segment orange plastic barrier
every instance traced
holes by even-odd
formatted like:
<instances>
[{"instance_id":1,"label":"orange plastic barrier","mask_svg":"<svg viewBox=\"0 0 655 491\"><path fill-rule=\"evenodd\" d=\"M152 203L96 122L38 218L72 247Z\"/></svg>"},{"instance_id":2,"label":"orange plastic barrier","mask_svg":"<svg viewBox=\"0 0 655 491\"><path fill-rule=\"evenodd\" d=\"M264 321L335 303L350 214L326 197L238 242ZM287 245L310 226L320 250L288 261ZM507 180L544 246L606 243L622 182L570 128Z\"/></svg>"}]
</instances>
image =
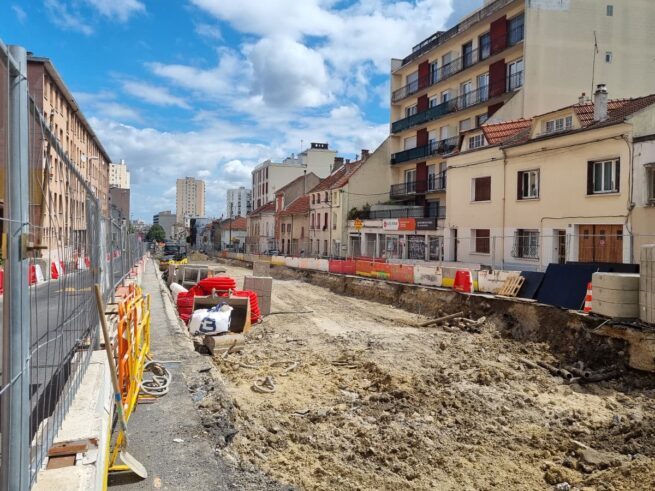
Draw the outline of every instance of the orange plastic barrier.
<instances>
[{"instance_id":1,"label":"orange plastic barrier","mask_svg":"<svg viewBox=\"0 0 655 491\"><path fill-rule=\"evenodd\" d=\"M333 273L346 274L356 274L356 265L354 260L329 260L329 272Z\"/></svg>"},{"instance_id":2,"label":"orange plastic barrier","mask_svg":"<svg viewBox=\"0 0 655 491\"><path fill-rule=\"evenodd\" d=\"M462 292L472 293L473 289L473 285L471 272L468 270L457 270L455 276L454 284L453 285L453 289L457 291Z\"/></svg>"}]
</instances>

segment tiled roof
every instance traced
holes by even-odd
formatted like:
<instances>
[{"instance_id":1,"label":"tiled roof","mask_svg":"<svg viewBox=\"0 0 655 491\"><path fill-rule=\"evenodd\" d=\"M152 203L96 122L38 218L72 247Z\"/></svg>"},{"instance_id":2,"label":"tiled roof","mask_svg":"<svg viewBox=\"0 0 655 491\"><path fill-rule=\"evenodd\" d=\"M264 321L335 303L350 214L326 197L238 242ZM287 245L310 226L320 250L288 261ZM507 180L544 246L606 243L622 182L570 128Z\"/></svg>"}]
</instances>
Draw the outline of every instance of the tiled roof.
<instances>
[{"instance_id":1,"label":"tiled roof","mask_svg":"<svg viewBox=\"0 0 655 491\"><path fill-rule=\"evenodd\" d=\"M625 118L655 103L655 94L647 96L629 99L618 99L608 101L608 120L596 123L593 119L594 115L594 102L573 105L572 107L579 119L582 126L585 127L598 126L618 123L623 122Z\"/></svg>"},{"instance_id":2,"label":"tiled roof","mask_svg":"<svg viewBox=\"0 0 655 491\"><path fill-rule=\"evenodd\" d=\"M263 213L270 212L274 212L275 210L275 202L270 202L258 208L251 212L249 216L255 216Z\"/></svg>"},{"instance_id":3,"label":"tiled roof","mask_svg":"<svg viewBox=\"0 0 655 491\"><path fill-rule=\"evenodd\" d=\"M245 217L239 217L232 220L231 228L234 230L246 230L247 228L247 221Z\"/></svg>"},{"instance_id":4,"label":"tiled roof","mask_svg":"<svg viewBox=\"0 0 655 491\"><path fill-rule=\"evenodd\" d=\"M285 209L279 213L281 216L303 214L307 214L309 211L309 195L303 195L298 198L285 207Z\"/></svg>"},{"instance_id":5,"label":"tiled roof","mask_svg":"<svg viewBox=\"0 0 655 491\"><path fill-rule=\"evenodd\" d=\"M310 190L309 193L317 192L332 189L339 188L346 184L351 176L360 168L364 161L357 161L344 164L326 178L322 180L319 184Z\"/></svg>"},{"instance_id":6,"label":"tiled roof","mask_svg":"<svg viewBox=\"0 0 655 491\"><path fill-rule=\"evenodd\" d=\"M490 123L482 125L482 129L489 145L495 145L503 142L515 136L524 130L531 127L532 121L531 119L520 119L516 120L497 123Z\"/></svg>"}]
</instances>

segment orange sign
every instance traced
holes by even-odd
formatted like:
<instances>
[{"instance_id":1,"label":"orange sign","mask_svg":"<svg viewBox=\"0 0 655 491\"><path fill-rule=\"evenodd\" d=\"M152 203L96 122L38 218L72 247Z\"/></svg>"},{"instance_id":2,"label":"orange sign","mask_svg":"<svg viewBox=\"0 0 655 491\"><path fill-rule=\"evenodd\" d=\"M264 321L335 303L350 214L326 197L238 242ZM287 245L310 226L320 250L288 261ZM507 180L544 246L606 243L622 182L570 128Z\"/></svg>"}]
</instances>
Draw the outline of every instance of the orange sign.
<instances>
[{"instance_id":1,"label":"orange sign","mask_svg":"<svg viewBox=\"0 0 655 491\"><path fill-rule=\"evenodd\" d=\"M416 228L416 222L414 218L399 218L398 221L398 230L401 231L414 231Z\"/></svg>"}]
</instances>

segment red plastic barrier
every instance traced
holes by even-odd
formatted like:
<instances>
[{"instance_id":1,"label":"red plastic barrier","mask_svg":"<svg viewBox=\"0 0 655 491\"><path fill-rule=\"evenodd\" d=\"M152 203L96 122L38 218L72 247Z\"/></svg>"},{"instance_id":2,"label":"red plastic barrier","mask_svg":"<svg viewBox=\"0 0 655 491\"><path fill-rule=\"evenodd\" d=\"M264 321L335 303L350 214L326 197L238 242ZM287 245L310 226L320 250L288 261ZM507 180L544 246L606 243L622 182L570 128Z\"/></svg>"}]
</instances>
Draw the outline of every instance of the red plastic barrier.
<instances>
[{"instance_id":1,"label":"red plastic barrier","mask_svg":"<svg viewBox=\"0 0 655 491\"><path fill-rule=\"evenodd\" d=\"M55 280L59 278L59 273L55 262L52 262L51 265L51 277L54 281Z\"/></svg>"},{"instance_id":2,"label":"red plastic barrier","mask_svg":"<svg viewBox=\"0 0 655 491\"><path fill-rule=\"evenodd\" d=\"M29 285L34 285L37 283L36 270L35 265L29 265L28 282Z\"/></svg>"},{"instance_id":3,"label":"red plastic barrier","mask_svg":"<svg viewBox=\"0 0 655 491\"><path fill-rule=\"evenodd\" d=\"M187 324L193 312L194 294L190 291L188 292L180 292L177 297L177 307L180 318Z\"/></svg>"},{"instance_id":4,"label":"red plastic barrier","mask_svg":"<svg viewBox=\"0 0 655 491\"><path fill-rule=\"evenodd\" d=\"M356 270L356 262L353 260L329 260L329 272L343 274L355 274Z\"/></svg>"},{"instance_id":5,"label":"red plastic barrier","mask_svg":"<svg viewBox=\"0 0 655 491\"><path fill-rule=\"evenodd\" d=\"M90 268L90 259L89 257L85 257L84 261L87 269Z\"/></svg>"},{"instance_id":6,"label":"red plastic barrier","mask_svg":"<svg viewBox=\"0 0 655 491\"><path fill-rule=\"evenodd\" d=\"M386 258L377 258L365 256L361 256L354 258L357 261L366 261L376 263L385 263L387 262Z\"/></svg>"},{"instance_id":7,"label":"red plastic barrier","mask_svg":"<svg viewBox=\"0 0 655 491\"><path fill-rule=\"evenodd\" d=\"M389 270L390 280L405 283L414 283L414 265L389 264L383 265Z\"/></svg>"},{"instance_id":8,"label":"red plastic barrier","mask_svg":"<svg viewBox=\"0 0 655 491\"><path fill-rule=\"evenodd\" d=\"M453 289L457 291L464 292L472 293L473 289L472 278L471 272L467 270L457 270L455 276L453 287Z\"/></svg>"},{"instance_id":9,"label":"red plastic barrier","mask_svg":"<svg viewBox=\"0 0 655 491\"><path fill-rule=\"evenodd\" d=\"M3 294L4 292L4 272L1 268L0 270L0 294Z\"/></svg>"}]
</instances>

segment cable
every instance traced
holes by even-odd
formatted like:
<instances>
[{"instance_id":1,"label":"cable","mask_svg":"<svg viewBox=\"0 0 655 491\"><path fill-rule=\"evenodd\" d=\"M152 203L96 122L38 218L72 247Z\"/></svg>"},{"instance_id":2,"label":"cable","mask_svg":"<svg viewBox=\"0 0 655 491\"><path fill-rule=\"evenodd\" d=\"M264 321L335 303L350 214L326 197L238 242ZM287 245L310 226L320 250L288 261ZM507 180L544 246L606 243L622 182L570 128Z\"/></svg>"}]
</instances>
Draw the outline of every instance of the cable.
<instances>
[{"instance_id":1,"label":"cable","mask_svg":"<svg viewBox=\"0 0 655 491\"><path fill-rule=\"evenodd\" d=\"M160 362L153 360L146 362L144 369L144 376L147 371L154 373L150 379L142 379L140 391L150 396L159 397L163 396L168 393L170 385L172 381L172 376L169 370Z\"/></svg>"}]
</instances>

